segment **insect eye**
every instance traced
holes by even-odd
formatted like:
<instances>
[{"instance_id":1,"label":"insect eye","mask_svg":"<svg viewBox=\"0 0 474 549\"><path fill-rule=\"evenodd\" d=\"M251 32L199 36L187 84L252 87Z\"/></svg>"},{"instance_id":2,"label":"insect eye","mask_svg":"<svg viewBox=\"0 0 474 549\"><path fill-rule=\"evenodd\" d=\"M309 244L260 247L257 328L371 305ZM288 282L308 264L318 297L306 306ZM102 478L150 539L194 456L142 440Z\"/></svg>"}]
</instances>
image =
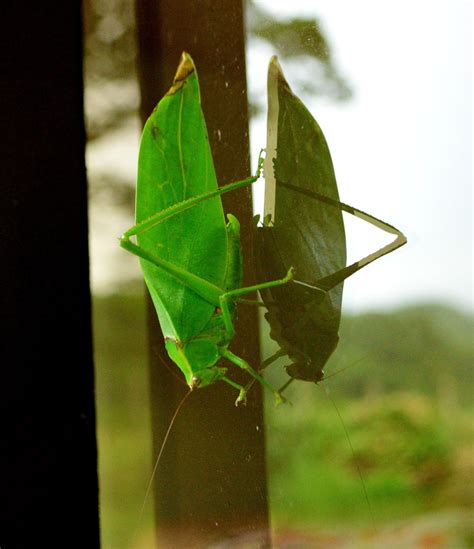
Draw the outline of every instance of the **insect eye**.
<instances>
[{"instance_id":1,"label":"insect eye","mask_svg":"<svg viewBox=\"0 0 474 549\"><path fill-rule=\"evenodd\" d=\"M220 307L216 307L214 313L214 315L218 315L222 313L222 309Z\"/></svg>"}]
</instances>

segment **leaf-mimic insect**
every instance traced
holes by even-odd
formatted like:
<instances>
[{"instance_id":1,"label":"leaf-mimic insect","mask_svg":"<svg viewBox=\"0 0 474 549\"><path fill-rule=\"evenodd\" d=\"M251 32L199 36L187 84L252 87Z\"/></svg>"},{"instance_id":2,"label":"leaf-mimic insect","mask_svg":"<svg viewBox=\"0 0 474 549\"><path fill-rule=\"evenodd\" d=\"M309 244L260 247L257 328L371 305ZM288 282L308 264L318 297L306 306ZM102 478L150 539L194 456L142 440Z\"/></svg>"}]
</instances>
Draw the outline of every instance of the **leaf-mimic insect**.
<instances>
[{"instance_id":1,"label":"leaf-mimic insect","mask_svg":"<svg viewBox=\"0 0 474 549\"><path fill-rule=\"evenodd\" d=\"M256 265L259 279L276 278L283 275L290 266L296 269L295 279L292 284L261 289L260 293L268 311L265 316L271 327L271 337L280 345L280 351L265 361L263 367L280 357L287 355L292 363L285 368L290 378L317 382L324 378L323 367L337 346L341 311L343 284L345 279L375 260L405 244L407 239L398 229L366 213L340 202L331 156L324 136L318 124L299 98L293 94L277 60L274 56L270 61L268 76L268 104L267 149L265 164L265 206L263 226L256 225L255 235ZM374 253L346 267L346 241L342 211L347 212L395 236L392 242Z\"/></svg>"},{"instance_id":2,"label":"leaf-mimic insect","mask_svg":"<svg viewBox=\"0 0 474 549\"><path fill-rule=\"evenodd\" d=\"M216 177L204 117L201 109L199 83L194 63L188 53L184 52L172 86L159 103L145 124L140 145L136 202L136 225L124 233L120 240L121 246L140 257L141 267L157 313L169 356L181 369L190 388L204 387L219 380L226 382L240 391L235 404L246 401L246 389L227 376L227 368L218 364L223 357L246 371L263 385L273 391L277 400L281 399L279 393L244 360L228 349L234 335L233 321L239 297L252 291L288 283L294 275L291 268L277 280L266 281L256 286L241 288L242 262L238 220L230 214L225 219L220 194L251 184L257 180L261 171L263 160L259 160L257 175L218 189Z\"/></svg>"}]
</instances>

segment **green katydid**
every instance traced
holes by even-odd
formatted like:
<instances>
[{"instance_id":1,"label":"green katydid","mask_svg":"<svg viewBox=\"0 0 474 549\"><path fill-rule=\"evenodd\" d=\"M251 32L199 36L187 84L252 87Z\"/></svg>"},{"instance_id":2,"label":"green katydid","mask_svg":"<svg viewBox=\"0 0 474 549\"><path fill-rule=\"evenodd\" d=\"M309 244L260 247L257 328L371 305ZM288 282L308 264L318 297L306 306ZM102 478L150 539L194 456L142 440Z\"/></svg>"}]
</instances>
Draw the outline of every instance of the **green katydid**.
<instances>
[{"instance_id":1,"label":"green katydid","mask_svg":"<svg viewBox=\"0 0 474 549\"><path fill-rule=\"evenodd\" d=\"M286 354L292 362L286 369L290 379L286 386L294 379L318 382L324 378L323 367L337 346L341 311L343 280L377 259L405 244L407 239L398 229L340 201L330 152L321 129L305 106L292 92L275 57L270 60L268 76L268 102L267 153L265 163L265 206L263 226L257 226L255 233L256 264L259 278L278 277L291 265L296 269L296 280L290 285L261 289L260 293L268 311L265 316L271 327L271 337L280 345L280 351L267 359L262 366L266 366ZM395 236L393 242L350 266L346 266L346 244L342 210L352 214Z\"/></svg>"},{"instance_id":2,"label":"green katydid","mask_svg":"<svg viewBox=\"0 0 474 549\"><path fill-rule=\"evenodd\" d=\"M120 240L121 246L139 257L144 277L158 315L168 354L181 370L190 388L204 387L221 379L240 391L235 404L246 401L246 389L227 377L227 368L217 365L222 357L245 370L256 380L273 392L278 401L282 398L247 362L228 350L234 334L233 321L240 296L261 289L286 284L293 278L293 271L290 267L282 277L250 287L241 287L242 267L238 220L229 214L225 223L220 194L254 183L259 178L263 162L260 158L256 176L218 188L204 117L201 109L199 83L193 60L187 53L183 53L172 87L161 100L145 124L140 145L136 202L136 225L124 233ZM136 236L136 244L130 238Z\"/></svg>"}]
</instances>

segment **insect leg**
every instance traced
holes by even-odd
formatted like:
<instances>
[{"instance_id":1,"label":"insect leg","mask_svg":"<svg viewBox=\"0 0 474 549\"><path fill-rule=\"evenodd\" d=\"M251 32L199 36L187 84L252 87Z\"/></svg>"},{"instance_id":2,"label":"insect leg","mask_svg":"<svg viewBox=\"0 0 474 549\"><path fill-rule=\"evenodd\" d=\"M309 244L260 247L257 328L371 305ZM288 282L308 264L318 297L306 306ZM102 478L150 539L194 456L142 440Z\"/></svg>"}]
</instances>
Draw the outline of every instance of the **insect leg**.
<instances>
[{"instance_id":1,"label":"insect leg","mask_svg":"<svg viewBox=\"0 0 474 549\"><path fill-rule=\"evenodd\" d=\"M239 391L239 395L235 401L235 405L237 406L242 403L245 404L246 402L246 398L247 390L241 385L233 381L227 377L225 376L224 376L220 378L221 380L227 383Z\"/></svg>"},{"instance_id":2,"label":"insect leg","mask_svg":"<svg viewBox=\"0 0 474 549\"><path fill-rule=\"evenodd\" d=\"M238 298L235 302L240 303L246 305L251 305L261 307L266 307L265 303L263 301L255 300L251 300L242 298Z\"/></svg>"},{"instance_id":3,"label":"insect leg","mask_svg":"<svg viewBox=\"0 0 474 549\"><path fill-rule=\"evenodd\" d=\"M306 189L284 182L279 182L279 185L329 205L330 206L339 209L359 218L396 237L393 241L375 252L348 266L335 272L330 275L316 281L316 284L325 290L329 290L337 285L356 272L383 256L406 244L407 240L404 234L398 229L392 225L356 208L325 196L312 190Z\"/></svg>"},{"instance_id":4,"label":"insect leg","mask_svg":"<svg viewBox=\"0 0 474 549\"><path fill-rule=\"evenodd\" d=\"M235 333L235 329L232 320L232 316L229 309L229 301L233 300L241 295L262 289L281 285L289 283L294 278L294 269L290 268L286 276L282 279L267 282L244 288L239 288L222 294L219 298L220 305L226 331L226 337L228 341L232 340ZM221 355L249 373L257 381L274 393L277 404L281 403L284 399L278 392L244 360L230 352L228 349L222 349ZM245 399L246 389L242 388L244 390L240 394L237 403Z\"/></svg>"},{"instance_id":5,"label":"insect leg","mask_svg":"<svg viewBox=\"0 0 474 549\"><path fill-rule=\"evenodd\" d=\"M229 309L228 302L241 295L262 289L273 287L289 283L294 277L294 269L291 267L284 278L263 283L243 288L235 289L224 293L220 295L219 300L224 322L226 329L226 336L230 342L236 332L232 322L232 317Z\"/></svg>"},{"instance_id":6,"label":"insect leg","mask_svg":"<svg viewBox=\"0 0 474 549\"><path fill-rule=\"evenodd\" d=\"M259 371L264 369L271 364L277 359L287 355L286 351L282 350L284 349L279 349L279 350L269 357L262 362L260 366Z\"/></svg>"},{"instance_id":7,"label":"insect leg","mask_svg":"<svg viewBox=\"0 0 474 549\"><path fill-rule=\"evenodd\" d=\"M165 209L138 223L125 232L120 239L120 245L135 254L135 252L125 246L132 236L145 232L163 221L191 208L200 203L215 197L226 193L255 183L260 177L263 167L263 148L259 155L258 166L255 175L226 185L215 190L191 197L175 204Z\"/></svg>"},{"instance_id":8,"label":"insect leg","mask_svg":"<svg viewBox=\"0 0 474 549\"><path fill-rule=\"evenodd\" d=\"M291 378L290 376L290 379L283 384L278 390L278 391L281 395L287 388L291 383L295 381L295 378Z\"/></svg>"},{"instance_id":9,"label":"insect leg","mask_svg":"<svg viewBox=\"0 0 474 549\"><path fill-rule=\"evenodd\" d=\"M258 372L259 373L278 359L284 356L287 356L287 352L280 348L279 350L263 361L260 365ZM248 382L248 383L244 389L248 392L255 382L257 380L253 379ZM286 388L290 384L287 381L277 392L281 394ZM292 380L294 378L289 378Z\"/></svg>"},{"instance_id":10,"label":"insect leg","mask_svg":"<svg viewBox=\"0 0 474 549\"><path fill-rule=\"evenodd\" d=\"M294 271L291 267L284 278L244 288L235 289L222 294L219 298L220 305L226 330L226 338L230 341L233 337L235 333L235 329L232 321L232 317L229 308L229 302L240 295L265 288L272 287L288 283L294 278ZM235 355L227 349L221 349L221 355L249 373L255 379L259 381L262 385L271 390L275 397L277 404L283 401L282 396L261 376L243 359ZM242 401L247 391L243 389L239 396L238 401Z\"/></svg>"},{"instance_id":11,"label":"insect leg","mask_svg":"<svg viewBox=\"0 0 474 549\"><path fill-rule=\"evenodd\" d=\"M142 248L128 239L122 240L125 237L121 237L121 246L128 251L146 260L163 269L196 293L209 302L217 306L219 303L219 298L222 293L221 289L208 281L172 263L149 251Z\"/></svg>"},{"instance_id":12,"label":"insect leg","mask_svg":"<svg viewBox=\"0 0 474 549\"><path fill-rule=\"evenodd\" d=\"M270 390L274 394L275 400L275 404L277 405L285 401L284 397L267 381L254 370L250 365L250 364L227 349L222 349L220 352L222 356L230 361L247 372L263 386ZM242 390L235 404L238 404L239 399L245 398L246 393L246 389L242 387L243 395L242 394Z\"/></svg>"},{"instance_id":13,"label":"insect leg","mask_svg":"<svg viewBox=\"0 0 474 549\"><path fill-rule=\"evenodd\" d=\"M217 306L219 302L219 296L223 293L220 289L206 281L161 258L157 255L143 248L131 240L132 237L138 235L147 231L164 221L200 203L212 198L239 188L250 185L257 181L260 176L263 166L262 151L259 157L258 167L255 176L249 177L243 180L231 183L223 187L210 192L204 193L175 204L153 215L149 218L138 223L125 232L120 238L120 246L137 256L147 260L168 272L188 287L195 291L202 297Z\"/></svg>"}]
</instances>

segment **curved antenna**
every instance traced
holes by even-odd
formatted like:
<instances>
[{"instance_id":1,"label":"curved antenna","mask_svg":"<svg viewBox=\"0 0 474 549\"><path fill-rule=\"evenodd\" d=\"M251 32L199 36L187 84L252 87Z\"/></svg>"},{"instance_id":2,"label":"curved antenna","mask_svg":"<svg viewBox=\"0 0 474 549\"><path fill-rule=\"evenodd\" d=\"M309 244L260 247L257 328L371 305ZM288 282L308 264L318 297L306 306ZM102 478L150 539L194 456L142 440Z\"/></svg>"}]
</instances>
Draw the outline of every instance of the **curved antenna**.
<instances>
[{"instance_id":1,"label":"curved antenna","mask_svg":"<svg viewBox=\"0 0 474 549\"><path fill-rule=\"evenodd\" d=\"M331 402L338 416L340 422L342 426L347 440L351 450L352 456L354 460L363 489L364 494L368 507L371 518L372 525L374 526L375 522L372 508L368 494L366 485L357 459L356 458L355 452L344 421L335 402L330 393L328 384L324 383L324 388L326 395Z\"/></svg>"},{"instance_id":2,"label":"curved antenna","mask_svg":"<svg viewBox=\"0 0 474 549\"><path fill-rule=\"evenodd\" d=\"M155 462L148 484L138 518L137 524L132 540L132 547L134 546L136 538L142 519L147 500L155 477L158 466L161 460L162 455L171 431L174 423L184 403L192 392L191 388L184 396L179 403L171 419Z\"/></svg>"}]
</instances>

